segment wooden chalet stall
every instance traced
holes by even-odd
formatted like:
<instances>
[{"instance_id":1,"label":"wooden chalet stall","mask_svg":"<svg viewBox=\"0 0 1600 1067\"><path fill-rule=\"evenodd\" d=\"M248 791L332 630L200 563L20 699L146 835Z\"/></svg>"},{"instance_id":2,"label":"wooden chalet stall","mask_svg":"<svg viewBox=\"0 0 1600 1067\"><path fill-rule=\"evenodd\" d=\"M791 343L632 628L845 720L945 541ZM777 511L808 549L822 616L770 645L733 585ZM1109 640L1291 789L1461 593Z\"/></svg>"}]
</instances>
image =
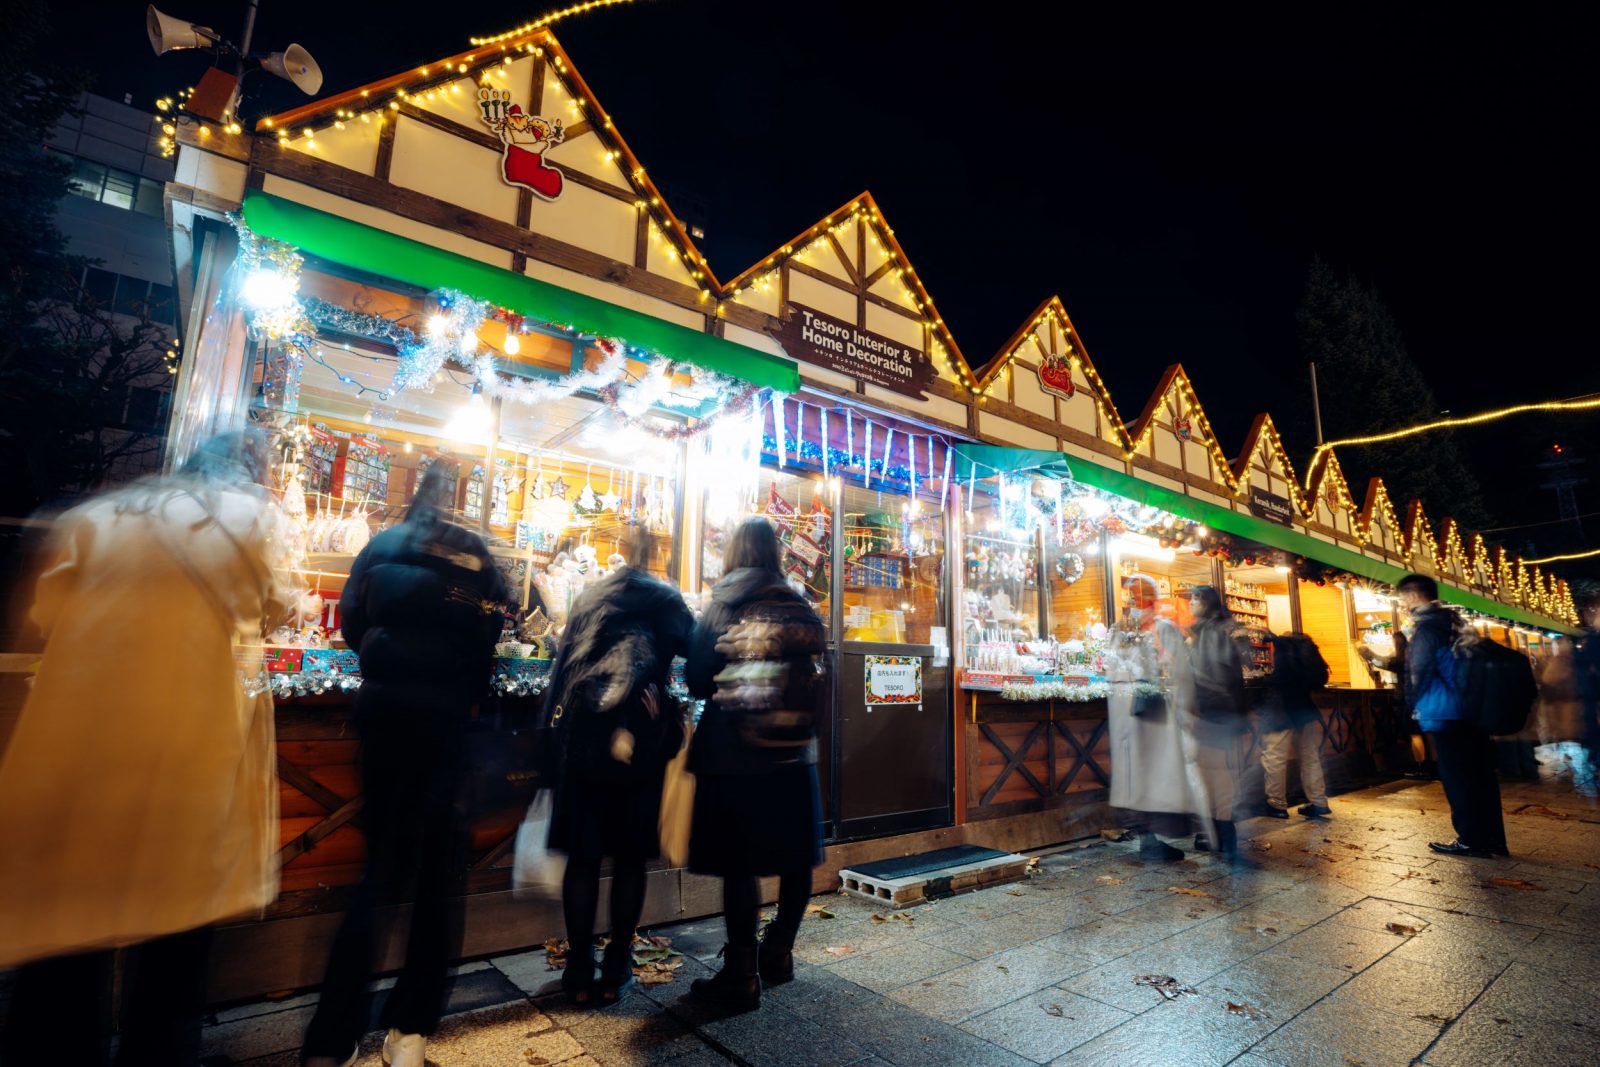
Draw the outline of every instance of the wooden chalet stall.
<instances>
[{"instance_id":1,"label":"wooden chalet stall","mask_svg":"<svg viewBox=\"0 0 1600 1067\"><path fill-rule=\"evenodd\" d=\"M1275 628L1300 628L1313 607L1325 652L1345 666L1327 697L1329 747L1370 768L1397 727L1391 701L1345 646L1381 629L1381 587L1408 567L1436 568L1458 603L1544 631L1573 621L1566 588L1447 526L1441 551L1419 507L1403 529L1377 480L1358 511L1331 452L1319 457L1304 489L1265 415L1237 461L1228 461L1181 367L1171 367L1136 421L1123 421L1058 298L1047 300L980 371L964 356L870 193L853 198L729 281L719 280L552 33L542 29L495 38L471 50L232 132L191 118L179 123L177 176L166 195L186 329L168 455L178 463L207 435L252 419L273 431L290 530L281 565L315 595L298 625L274 633L266 685L277 694L283 893L263 921L229 926L217 940L212 997L222 1001L315 983L342 903L364 857L351 704L360 666L338 638L338 594L359 545L404 512L423 466L447 457L461 465L456 518L484 532L515 593L518 622L507 630L472 744L485 760L523 743L517 730L539 699L567 607L603 571L622 525L647 521L657 537L649 565L696 601L719 577L722 543L739 518L759 513L778 525L790 576L828 624L835 700L819 739L829 851L815 886L829 889L840 866L964 841L1018 849L1064 840L1099 825L1109 774L1101 645L1117 619L1118 581L1130 569L1156 573L1174 605L1187 584L1215 583ZM511 897L508 859L527 796L501 773L475 790L471 864L462 879L469 957L534 945L560 931L555 908ZM721 905L715 884L665 867L651 872L646 923L712 913Z\"/></svg>"}]
</instances>

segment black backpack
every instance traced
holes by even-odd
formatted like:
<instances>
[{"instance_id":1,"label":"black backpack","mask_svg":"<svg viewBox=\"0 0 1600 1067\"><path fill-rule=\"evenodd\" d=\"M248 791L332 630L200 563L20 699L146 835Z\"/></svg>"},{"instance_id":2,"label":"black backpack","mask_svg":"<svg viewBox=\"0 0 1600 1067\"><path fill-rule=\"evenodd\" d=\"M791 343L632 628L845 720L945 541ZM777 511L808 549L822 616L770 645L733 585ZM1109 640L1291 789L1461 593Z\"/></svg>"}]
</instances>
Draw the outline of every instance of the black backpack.
<instances>
[{"instance_id":1,"label":"black backpack","mask_svg":"<svg viewBox=\"0 0 1600 1067\"><path fill-rule=\"evenodd\" d=\"M1491 736L1506 736L1518 733L1525 728L1537 695L1537 687L1530 661L1526 655L1475 634L1469 630L1454 646L1456 665L1456 688L1462 703L1462 718L1476 725L1479 730Z\"/></svg>"},{"instance_id":2,"label":"black backpack","mask_svg":"<svg viewBox=\"0 0 1600 1067\"><path fill-rule=\"evenodd\" d=\"M1316 644L1310 637L1303 634L1291 634L1280 638L1280 644L1274 651L1276 655L1287 653L1289 672L1287 676L1297 685L1309 689L1321 689L1326 687L1330 677L1329 667Z\"/></svg>"}]
</instances>

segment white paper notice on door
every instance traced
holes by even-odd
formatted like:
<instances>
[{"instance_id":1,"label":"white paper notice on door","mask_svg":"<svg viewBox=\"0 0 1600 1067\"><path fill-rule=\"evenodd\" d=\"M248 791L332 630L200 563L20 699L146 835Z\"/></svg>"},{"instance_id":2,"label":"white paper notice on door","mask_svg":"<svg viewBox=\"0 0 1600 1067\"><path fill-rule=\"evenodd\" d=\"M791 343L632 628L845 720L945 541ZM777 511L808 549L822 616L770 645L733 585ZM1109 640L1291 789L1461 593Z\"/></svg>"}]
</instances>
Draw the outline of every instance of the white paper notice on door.
<instances>
[{"instance_id":1,"label":"white paper notice on door","mask_svg":"<svg viewBox=\"0 0 1600 1067\"><path fill-rule=\"evenodd\" d=\"M865 701L868 706L881 705L922 705L922 658L917 656L884 656L866 655L865 660Z\"/></svg>"}]
</instances>

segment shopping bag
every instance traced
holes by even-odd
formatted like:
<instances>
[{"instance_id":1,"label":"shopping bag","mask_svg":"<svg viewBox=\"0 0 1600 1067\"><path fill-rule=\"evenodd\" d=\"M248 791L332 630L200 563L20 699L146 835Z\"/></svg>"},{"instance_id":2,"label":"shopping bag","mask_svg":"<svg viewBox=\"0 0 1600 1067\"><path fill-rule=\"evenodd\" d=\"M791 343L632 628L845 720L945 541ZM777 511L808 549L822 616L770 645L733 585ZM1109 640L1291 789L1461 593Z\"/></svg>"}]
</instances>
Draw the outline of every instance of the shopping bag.
<instances>
[{"instance_id":1,"label":"shopping bag","mask_svg":"<svg viewBox=\"0 0 1600 1067\"><path fill-rule=\"evenodd\" d=\"M673 867L681 867L687 863L694 802L695 778L687 769L688 747L686 742L676 756L667 764L664 781L658 825L661 853Z\"/></svg>"},{"instance_id":2,"label":"shopping bag","mask_svg":"<svg viewBox=\"0 0 1600 1067\"><path fill-rule=\"evenodd\" d=\"M565 856L549 851L547 844L553 807L553 790L543 789L537 793L517 831L512 878L514 894L519 897L556 897L560 896L565 864Z\"/></svg>"}]
</instances>

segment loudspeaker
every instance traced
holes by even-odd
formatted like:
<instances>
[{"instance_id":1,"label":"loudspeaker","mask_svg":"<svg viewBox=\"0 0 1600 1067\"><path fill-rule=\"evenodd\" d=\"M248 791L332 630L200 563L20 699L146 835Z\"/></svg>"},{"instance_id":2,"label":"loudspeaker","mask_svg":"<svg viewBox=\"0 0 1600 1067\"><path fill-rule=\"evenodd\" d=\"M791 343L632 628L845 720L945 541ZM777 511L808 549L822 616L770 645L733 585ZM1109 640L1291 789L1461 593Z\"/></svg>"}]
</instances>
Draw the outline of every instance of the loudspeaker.
<instances>
[{"instance_id":1,"label":"loudspeaker","mask_svg":"<svg viewBox=\"0 0 1600 1067\"><path fill-rule=\"evenodd\" d=\"M313 95L319 91L323 81L323 74L318 64L302 46L291 44L286 51L271 53L260 62L263 69L292 83L307 95Z\"/></svg>"},{"instance_id":2,"label":"loudspeaker","mask_svg":"<svg viewBox=\"0 0 1600 1067\"><path fill-rule=\"evenodd\" d=\"M146 19L147 35L154 52L158 55L174 50L213 46L221 39L215 31L168 15L151 5L147 8Z\"/></svg>"}]
</instances>

